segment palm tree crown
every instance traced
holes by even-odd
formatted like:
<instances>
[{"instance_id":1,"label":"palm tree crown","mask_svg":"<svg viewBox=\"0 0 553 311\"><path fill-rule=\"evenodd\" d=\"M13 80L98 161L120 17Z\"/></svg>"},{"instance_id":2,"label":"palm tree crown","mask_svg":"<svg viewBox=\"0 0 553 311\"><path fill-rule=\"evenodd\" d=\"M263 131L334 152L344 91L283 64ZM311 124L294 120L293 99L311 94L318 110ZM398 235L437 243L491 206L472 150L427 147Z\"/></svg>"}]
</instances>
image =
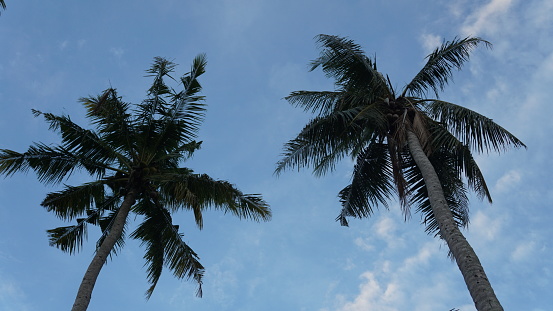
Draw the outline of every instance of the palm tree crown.
<instances>
[{"instance_id":1,"label":"palm tree crown","mask_svg":"<svg viewBox=\"0 0 553 311\"><path fill-rule=\"evenodd\" d=\"M319 58L311 62L311 70L321 67L328 77L336 80L336 91L297 91L285 98L291 103L317 114L294 139L286 144L282 159L277 164L276 174L289 168L306 166L312 167L317 176L334 169L336 163L348 154L356 160L352 176L352 183L339 193L343 208L337 219L347 226L346 216L365 217L372 215L374 207L380 204L386 207L393 194L398 194L405 212L415 203L424 214L430 229L436 229L429 210L422 177L411 157L407 145L407 132L412 131L417 134L440 176L450 204L460 223L467 224L466 205L467 201L466 190L462 177L466 178L468 186L481 197L491 201L491 197L481 172L473 158L472 151L501 151L510 145L516 147L525 146L518 139L490 119L464 107L437 99L424 98L430 88L437 96L448 82L453 68L461 68L464 61L468 60L469 52L480 43L490 47L488 42L479 38L456 39L445 43L428 56L428 63L399 94L393 88L389 77L377 71L376 61L366 56L359 45L348 39L329 35L319 35L318 40L324 48Z\"/></svg>"},{"instance_id":2,"label":"palm tree crown","mask_svg":"<svg viewBox=\"0 0 553 311\"><path fill-rule=\"evenodd\" d=\"M178 225L173 224L171 214L179 210L192 210L198 228L203 226L202 211L211 207L240 217L256 220L269 220L271 215L268 205L259 195L244 194L229 182L213 179L207 175L197 173L179 165L192 156L202 143L194 140L206 111L200 95L201 86L197 79L205 70L206 60L203 54L194 59L191 71L177 80L171 76L176 64L158 56L147 73L154 80L147 93L147 99L134 108L123 100L112 87L98 96L80 99L95 130L84 129L70 120L69 116L34 111L35 116L43 116L52 129L60 133L62 141L60 145L54 147L40 143L32 145L27 152L21 153L4 149L0 150L0 174L9 175L19 171L34 170L42 183L59 183L76 170L83 170L94 177L94 181L77 186L67 186L61 191L49 193L41 205L64 220L77 220L75 225L48 230L51 244L70 254L79 250L86 236L88 225L100 226L102 234L97 243L97 256L101 267L105 261L105 254L112 254L123 246L128 211L140 216L143 220L129 236L141 241L146 250L147 275L150 286L146 293L149 299L158 281L163 267L169 268L177 278L192 278L199 284L198 295L201 295L201 287L204 270L197 255L183 240ZM167 78L179 81L183 89L177 92L166 84Z\"/></svg>"},{"instance_id":3,"label":"palm tree crown","mask_svg":"<svg viewBox=\"0 0 553 311\"><path fill-rule=\"evenodd\" d=\"M367 218L373 214L373 208L380 205L386 207L393 196L398 194L403 212L408 216L412 205L421 213L427 232L437 234L447 241L448 221L451 220L456 230L468 223L468 206L467 189L473 190L479 197L491 201L490 193L480 170L473 157L473 152L502 151L507 148L525 146L520 140L490 119L464 107L438 99L438 95L449 82L453 69L460 69L472 50L479 45L491 46L489 42L478 38L455 39L444 43L430 54L424 67L399 93L395 90L388 76L378 72L375 59L366 56L360 46L348 39L329 35L318 35L318 41L323 48L319 57L311 62L311 70L321 67L328 77L335 80L335 91L294 91L286 98L290 103L316 114L294 139L285 144L283 158L277 163L276 174L290 168L312 167L316 175L321 175L333 169L338 161L347 155L355 159L351 182L338 194L343 208L336 219L343 225L348 225L347 217ZM416 155L417 144L422 147L423 157L428 159L439 180L438 185L445 201L448 216L439 214L429 192L428 178ZM437 98L426 98L429 91L435 94Z\"/></svg>"}]
</instances>

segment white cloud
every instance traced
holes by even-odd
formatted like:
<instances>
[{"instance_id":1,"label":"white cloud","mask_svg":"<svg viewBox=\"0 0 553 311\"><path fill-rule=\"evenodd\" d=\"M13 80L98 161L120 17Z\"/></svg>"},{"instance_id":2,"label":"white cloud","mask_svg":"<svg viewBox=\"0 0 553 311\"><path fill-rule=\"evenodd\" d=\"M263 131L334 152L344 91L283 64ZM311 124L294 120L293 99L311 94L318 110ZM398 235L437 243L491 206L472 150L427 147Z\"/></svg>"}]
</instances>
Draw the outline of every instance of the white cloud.
<instances>
[{"instance_id":1,"label":"white cloud","mask_svg":"<svg viewBox=\"0 0 553 311\"><path fill-rule=\"evenodd\" d=\"M396 228L395 223L393 219L389 217L383 217L381 220L376 223L375 228L377 234L384 239L389 239L394 237L393 235L396 230Z\"/></svg>"},{"instance_id":2,"label":"white cloud","mask_svg":"<svg viewBox=\"0 0 553 311\"><path fill-rule=\"evenodd\" d=\"M499 24L501 16L507 13L514 1L512 0L492 0L487 4L469 16L466 21L464 26L462 28L462 34L469 36L476 36L484 33L488 34L493 33L500 29Z\"/></svg>"},{"instance_id":3,"label":"white cloud","mask_svg":"<svg viewBox=\"0 0 553 311\"><path fill-rule=\"evenodd\" d=\"M531 256L535 249L536 243L532 241L523 241L522 243L518 244L511 254L511 259L518 262L523 261L527 259Z\"/></svg>"},{"instance_id":4,"label":"white cloud","mask_svg":"<svg viewBox=\"0 0 553 311\"><path fill-rule=\"evenodd\" d=\"M389 248L395 248L404 244L404 240L396 234L397 229L395 220L390 217L384 216L375 224L374 228L376 232L377 236L384 240Z\"/></svg>"},{"instance_id":5,"label":"white cloud","mask_svg":"<svg viewBox=\"0 0 553 311\"><path fill-rule=\"evenodd\" d=\"M356 296L346 300L344 295L336 295L337 304L336 311L359 311L364 310L395 311L410 310L419 311L446 310L451 303L450 293L452 292L451 273L456 272L454 268L448 269L446 273L434 274L428 274L429 270L435 269L434 259L444 260L437 258L444 254L438 251L439 241L433 240L422 245L414 256L407 257L396 266L395 261L388 261L380 262L375 269L366 271L361 274L362 282L359 286L359 291ZM468 308L462 311L475 310Z\"/></svg>"},{"instance_id":6,"label":"white cloud","mask_svg":"<svg viewBox=\"0 0 553 311\"><path fill-rule=\"evenodd\" d=\"M366 251L371 251L375 249L374 245L370 244L370 242L368 238L366 239L359 237L354 240L355 245L362 249Z\"/></svg>"},{"instance_id":7,"label":"white cloud","mask_svg":"<svg viewBox=\"0 0 553 311\"><path fill-rule=\"evenodd\" d=\"M421 34L420 40L426 53L430 53L435 49L442 44L443 38L438 35L430 34L426 33L422 35Z\"/></svg>"},{"instance_id":8,"label":"white cloud","mask_svg":"<svg viewBox=\"0 0 553 311\"><path fill-rule=\"evenodd\" d=\"M392 311L397 311L398 309L389 305L390 300L399 300L399 294L397 288L397 284L392 283L381 285L374 274L371 272L365 272L361 277L365 279L365 282L360 287L360 294L351 302L347 302L339 309L342 311L362 311L369 310Z\"/></svg>"},{"instance_id":9,"label":"white cloud","mask_svg":"<svg viewBox=\"0 0 553 311\"><path fill-rule=\"evenodd\" d=\"M508 191L517 185L521 180L521 172L517 170L510 170L510 171L504 174L496 183L494 187L495 192L501 193L502 192Z\"/></svg>"},{"instance_id":10,"label":"white cloud","mask_svg":"<svg viewBox=\"0 0 553 311\"><path fill-rule=\"evenodd\" d=\"M498 236L502 228L504 221L504 217L491 217L482 211L478 210L472 220L471 219L470 230L471 234L477 237L474 241L491 241L495 240Z\"/></svg>"}]
</instances>

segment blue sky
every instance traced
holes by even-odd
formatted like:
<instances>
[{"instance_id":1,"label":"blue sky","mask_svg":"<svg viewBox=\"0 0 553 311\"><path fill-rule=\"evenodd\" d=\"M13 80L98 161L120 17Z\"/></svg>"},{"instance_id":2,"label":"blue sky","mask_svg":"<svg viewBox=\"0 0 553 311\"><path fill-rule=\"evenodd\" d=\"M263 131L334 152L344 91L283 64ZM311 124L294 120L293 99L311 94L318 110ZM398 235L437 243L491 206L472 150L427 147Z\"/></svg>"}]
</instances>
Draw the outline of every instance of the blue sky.
<instances>
[{"instance_id":1,"label":"blue sky","mask_svg":"<svg viewBox=\"0 0 553 311\"><path fill-rule=\"evenodd\" d=\"M83 110L76 100L114 86L127 102L140 103L150 82L144 74L155 56L167 57L180 65L176 71L185 73L195 55L206 52L208 59L207 73L201 79L209 111L198 138L205 144L185 166L231 182L247 193L262 193L273 209L273 219L266 223L245 222L217 212L206 213L202 232L195 228L191 213L177 213L174 218L189 245L198 253L206 269L203 298L195 298L195 283L177 280L166 270L149 302L143 298L147 287L142 248L130 239L123 250L102 269L89 310L203 310L394 311L475 310L456 265L447 258L444 244L425 233L417 213L404 223L397 201L368 219L350 221L350 228L341 227L334 220L340 208L336 193L348 183L352 160L344 160L333 173L318 179L308 171L288 171L277 178L272 174L284 143L293 137L311 116L289 105L283 98L294 90L330 90L334 86L320 71L308 72L308 62L319 55L313 37L320 33L347 36L363 46L368 55L376 54L380 70L389 74L397 88L408 82L424 63L424 57L443 40L466 35L480 36L494 43L493 50L479 49L440 98L471 108L490 117L519 137L529 148L496 155L479 155L477 159L492 190L493 204L471 199L471 223L465 234L479 256L505 310L545 311L553 309L552 208L553 194L551 178L553 71L553 4L550 0L368 1L274 1L258 0L214 1L139 0L105 1L8 1L0 19L0 147L23 151L33 142L58 142L42 120L33 117L30 109L69 114L77 123L86 124ZM80 253L71 256L49 246L45 230L66 224L39 206L46 193L62 187L39 185L33 173L0 180L0 310L69 310L100 231L90 229L88 242ZM89 178L76 174L66 183L77 184Z\"/></svg>"}]
</instances>

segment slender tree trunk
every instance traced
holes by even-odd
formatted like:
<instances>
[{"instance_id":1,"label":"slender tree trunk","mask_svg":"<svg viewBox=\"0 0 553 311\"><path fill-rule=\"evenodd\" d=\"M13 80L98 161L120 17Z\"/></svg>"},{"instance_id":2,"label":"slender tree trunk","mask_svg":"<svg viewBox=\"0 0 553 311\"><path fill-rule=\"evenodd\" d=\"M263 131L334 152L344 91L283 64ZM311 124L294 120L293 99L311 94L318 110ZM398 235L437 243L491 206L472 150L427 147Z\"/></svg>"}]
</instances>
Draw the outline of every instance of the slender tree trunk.
<instances>
[{"instance_id":1,"label":"slender tree trunk","mask_svg":"<svg viewBox=\"0 0 553 311\"><path fill-rule=\"evenodd\" d=\"M456 224L452 214L447 204L437 173L422 148L418 137L411 131L407 131L408 141L408 145L411 154L422 174L427 189L431 207L438 224L441 237L445 240L456 261L458 266L461 271L470 294L478 311L502 311L504 310L497 298L486 275L482 266L475 252L463 235Z\"/></svg>"},{"instance_id":2,"label":"slender tree trunk","mask_svg":"<svg viewBox=\"0 0 553 311\"><path fill-rule=\"evenodd\" d=\"M115 218L110 231L98 249L87 270L84 276L80 286L73 306L71 311L86 311L91 299L91 295L100 271L105 263L108 255L112 250L117 240L121 237L127 217L131 207L135 203L136 195L136 191L132 189L127 193L121 206Z\"/></svg>"}]
</instances>

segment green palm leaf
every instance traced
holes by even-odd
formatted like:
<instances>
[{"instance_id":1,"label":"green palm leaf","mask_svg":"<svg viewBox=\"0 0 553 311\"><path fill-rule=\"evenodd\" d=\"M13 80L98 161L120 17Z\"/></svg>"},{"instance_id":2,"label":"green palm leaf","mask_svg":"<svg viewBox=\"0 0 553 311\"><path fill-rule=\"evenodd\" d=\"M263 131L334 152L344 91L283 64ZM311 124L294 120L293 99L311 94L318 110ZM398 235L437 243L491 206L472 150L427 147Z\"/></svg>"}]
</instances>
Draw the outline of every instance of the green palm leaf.
<instances>
[{"instance_id":1,"label":"green palm leaf","mask_svg":"<svg viewBox=\"0 0 553 311\"><path fill-rule=\"evenodd\" d=\"M75 155L97 163L104 163L104 167L116 172L117 169L109 167L109 163L116 161L116 160L130 167L130 163L128 163L125 157L117 152L93 131L85 129L71 121L70 116L59 116L49 113L44 113L37 110L32 110L35 116L43 115L45 119L50 125L50 129L57 131L61 134L63 147ZM103 174L104 170L98 171L95 169L89 174Z\"/></svg>"},{"instance_id":2,"label":"green palm leaf","mask_svg":"<svg viewBox=\"0 0 553 311\"><path fill-rule=\"evenodd\" d=\"M469 59L470 52L480 44L484 44L486 47L491 48L491 43L480 38L467 37L462 39L455 39L444 43L427 56L428 61L418 74L414 78L410 83L405 86L401 96L410 95L421 97L425 95L428 89L432 89L437 96L448 83L452 75L453 68L461 69L463 64Z\"/></svg>"},{"instance_id":3,"label":"green palm leaf","mask_svg":"<svg viewBox=\"0 0 553 311\"><path fill-rule=\"evenodd\" d=\"M444 101L434 100L430 100L424 106L429 116L434 119L443 124L447 130L474 149L480 152L488 152L492 150L499 152L504 151L509 147L526 147L519 139L502 127L497 124L491 119L484 116L467 108Z\"/></svg>"},{"instance_id":4,"label":"green palm leaf","mask_svg":"<svg viewBox=\"0 0 553 311\"><path fill-rule=\"evenodd\" d=\"M107 167L104 163L94 161L94 159L87 158L82 155L75 154L66 148L59 146L52 147L41 143L37 143L34 145L30 146L26 153L20 153L6 149L0 149L0 174L9 176L17 172L26 172L30 169L34 170L40 182L51 184L55 184L70 176L76 169L83 169L96 175L100 175L104 173Z\"/></svg>"},{"instance_id":5,"label":"green palm leaf","mask_svg":"<svg viewBox=\"0 0 553 311\"><path fill-rule=\"evenodd\" d=\"M319 58L311 62L311 71L320 66L327 76L335 78L337 84L343 90L360 90L358 89L370 90L374 95L374 99L380 97L384 98L391 94L386 80L376 69L376 62L365 56L363 51L359 45L348 39L329 35L319 35L316 40L322 45L323 49Z\"/></svg>"},{"instance_id":6,"label":"green palm leaf","mask_svg":"<svg viewBox=\"0 0 553 311\"><path fill-rule=\"evenodd\" d=\"M334 165L354 148L363 140L371 140L375 134L380 131L381 127L385 123L385 118L377 111L371 109L367 110L362 110L362 108L354 108L335 112L330 115L325 117L318 117L311 120L296 137L285 145L283 157L277 164L275 172L278 176L285 169L304 166L313 167L316 175L321 175L330 170L334 170ZM351 155L355 156L357 152L353 151Z\"/></svg>"},{"instance_id":7,"label":"green palm leaf","mask_svg":"<svg viewBox=\"0 0 553 311\"><path fill-rule=\"evenodd\" d=\"M301 107L307 112L318 113L321 115L327 115L331 113L334 109L337 104L344 98L345 94L343 92L333 91L335 92L307 91L297 91L292 93L285 98L290 104Z\"/></svg>"},{"instance_id":8,"label":"green palm leaf","mask_svg":"<svg viewBox=\"0 0 553 311\"><path fill-rule=\"evenodd\" d=\"M72 226L60 227L54 229L46 230L50 241L50 245L58 248L65 252L72 254L79 251L87 234L87 224L86 219L79 219L77 225Z\"/></svg>"},{"instance_id":9,"label":"green palm leaf","mask_svg":"<svg viewBox=\"0 0 553 311\"><path fill-rule=\"evenodd\" d=\"M259 195L251 194L244 194L233 185L227 181L215 180L205 174L193 174L189 171L182 174L173 174L170 179L159 181L160 189L160 194L163 200L174 209L178 209L183 208L193 210L197 225L202 229L203 223L202 211L210 207L231 213L241 218L251 219L257 221L263 220L267 221L272 217L267 203Z\"/></svg>"},{"instance_id":10,"label":"green palm leaf","mask_svg":"<svg viewBox=\"0 0 553 311\"><path fill-rule=\"evenodd\" d=\"M148 279L151 285L146 294L146 298L150 298L157 284L164 266L167 266L174 274L178 278L193 278L199 285L197 295L201 297L202 293L201 288L204 268L200 263L197 254L182 240L182 236L178 231L178 226L173 225L169 211L148 200L142 200L135 208L137 213L145 215L145 219L131 235L131 237L142 241L142 245L146 247L146 252L144 256L147 264Z\"/></svg>"},{"instance_id":11,"label":"green palm leaf","mask_svg":"<svg viewBox=\"0 0 553 311\"><path fill-rule=\"evenodd\" d=\"M464 174L468 185L477 195L481 199L486 198L491 204L492 200L491 195L481 171L472 155L471 151L468 145L464 144L460 141L445 128L440 124L434 123L430 128L433 139L432 144L435 149L440 148L447 148L455 158L455 166L458 170L458 175Z\"/></svg>"},{"instance_id":12,"label":"green palm leaf","mask_svg":"<svg viewBox=\"0 0 553 311\"><path fill-rule=\"evenodd\" d=\"M94 182L86 183L79 186L68 186L66 185L64 190L57 192L53 192L48 194L41 204L44 207L50 212L55 213L57 217L66 220L71 220L84 214L94 206L102 203L105 199L105 181L96 181Z\"/></svg>"},{"instance_id":13,"label":"green palm leaf","mask_svg":"<svg viewBox=\"0 0 553 311\"><path fill-rule=\"evenodd\" d=\"M373 214L373 207L381 205L387 208L391 196L395 193L394 184L391 177L390 164L390 158L388 152L388 147L384 144L376 143L372 143L357 156L356 163L354 167L352 180L350 184L340 191L339 196L342 205L342 209L337 219L343 226L348 226L347 217L352 217L361 218L368 217Z\"/></svg>"}]
</instances>

